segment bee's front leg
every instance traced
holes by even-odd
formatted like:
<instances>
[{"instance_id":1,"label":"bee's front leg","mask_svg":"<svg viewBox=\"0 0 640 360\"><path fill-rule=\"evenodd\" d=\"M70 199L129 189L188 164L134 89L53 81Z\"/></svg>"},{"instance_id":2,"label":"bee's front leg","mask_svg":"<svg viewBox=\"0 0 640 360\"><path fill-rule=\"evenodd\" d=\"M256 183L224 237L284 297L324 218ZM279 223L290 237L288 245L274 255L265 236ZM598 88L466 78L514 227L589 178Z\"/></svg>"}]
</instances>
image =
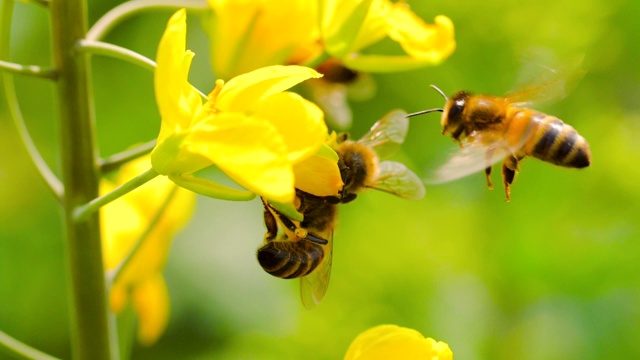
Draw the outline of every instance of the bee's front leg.
<instances>
[{"instance_id":1,"label":"bee's front leg","mask_svg":"<svg viewBox=\"0 0 640 360\"><path fill-rule=\"evenodd\" d=\"M265 208L264 211L264 220L267 231L264 236L264 243L271 242L276 238L278 231L278 227L277 222L274 216L263 199L263 203Z\"/></svg>"},{"instance_id":2,"label":"bee's front leg","mask_svg":"<svg viewBox=\"0 0 640 360\"><path fill-rule=\"evenodd\" d=\"M492 171L492 167L490 166L489 166L485 168L485 175L487 183L488 188L491 190L493 189L493 185L490 176Z\"/></svg>"}]
</instances>

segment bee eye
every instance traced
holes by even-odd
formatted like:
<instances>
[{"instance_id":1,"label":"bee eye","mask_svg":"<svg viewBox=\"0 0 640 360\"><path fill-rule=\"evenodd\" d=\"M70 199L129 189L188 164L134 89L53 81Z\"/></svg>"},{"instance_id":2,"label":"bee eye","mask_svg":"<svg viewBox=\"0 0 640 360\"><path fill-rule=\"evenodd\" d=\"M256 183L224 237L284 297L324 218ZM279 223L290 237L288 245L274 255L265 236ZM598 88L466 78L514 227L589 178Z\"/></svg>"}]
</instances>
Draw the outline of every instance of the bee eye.
<instances>
[{"instance_id":1,"label":"bee eye","mask_svg":"<svg viewBox=\"0 0 640 360\"><path fill-rule=\"evenodd\" d=\"M459 119L464 109L465 103L465 98L461 99L455 100L453 104L449 110L448 117L452 120L456 119L455 120Z\"/></svg>"}]
</instances>

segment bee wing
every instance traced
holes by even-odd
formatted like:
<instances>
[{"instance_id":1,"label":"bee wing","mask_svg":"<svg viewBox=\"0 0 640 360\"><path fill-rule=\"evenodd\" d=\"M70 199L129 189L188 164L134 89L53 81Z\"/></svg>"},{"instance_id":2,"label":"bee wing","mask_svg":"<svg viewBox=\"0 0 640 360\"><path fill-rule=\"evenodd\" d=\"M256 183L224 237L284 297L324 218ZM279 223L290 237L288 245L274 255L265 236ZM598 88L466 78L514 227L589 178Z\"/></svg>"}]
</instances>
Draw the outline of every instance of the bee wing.
<instances>
[{"instance_id":1,"label":"bee wing","mask_svg":"<svg viewBox=\"0 0 640 360\"><path fill-rule=\"evenodd\" d=\"M397 150L404 141L408 131L409 121L406 117L407 113L402 110L393 110L386 114L382 119L378 120L364 136L357 141L369 146L374 147L379 156L385 157Z\"/></svg>"},{"instance_id":2,"label":"bee wing","mask_svg":"<svg viewBox=\"0 0 640 360\"><path fill-rule=\"evenodd\" d=\"M379 164L379 175L373 188L404 198L412 200L418 200L423 198L425 194L425 188L423 183L419 177L402 163L393 161L384 161Z\"/></svg>"},{"instance_id":3,"label":"bee wing","mask_svg":"<svg viewBox=\"0 0 640 360\"><path fill-rule=\"evenodd\" d=\"M580 55L560 61L551 53L542 49L533 49L523 56L522 62L523 64L516 84L506 97L509 102L516 105L526 107L534 104L549 103L557 101L562 99L568 95L582 78L586 72L580 68L584 57Z\"/></svg>"},{"instance_id":4,"label":"bee wing","mask_svg":"<svg viewBox=\"0 0 640 360\"><path fill-rule=\"evenodd\" d=\"M325 255L323 260L314 271L300 279L300 290L301 300L304 306L307 310L311 310L321 302L327 291L330 279L332 263L333 235L333 229L327 238L328 242L327 246L322 244Z\"/></svg>"},{"instance_id":5,"label":"bee wing","mask_svg":"<svg viewBox=\"0 0 640 360\"><path fill-rule=\"evenodd\" d=\"M312 79L304 83L308 86L314 100L322 109L325 113L326 119L331 125L339 129L346 129L352 126L352 113L347 100L348 88L345 84L328 82L321 79Z\"/></svg>"},{"instance_id":6,"label":"bee wing","mask_svg":"<svg viewBox=\"0 0 640 360\"><path fill-rule=\"evenodd\" d=\"M462 149L452 155L449 160L426 179L425 182L429 184L439 184L449 182L470 175L486 168L500 161L515 152L507 146L506 141L499 141L487 146L479 143L472 143L467 145Z\"/></svg>"},{"instance_id":7,"label":"bee wing","mask_svg":"<svg viewBox=\"0 0 640 360\"><path fill-rule=\"evenodd\" d=\"M464 143L464 147L457 152L449 159L447 163L439 168L430 176L424 182L431 184L437 184L449 182L469 175L491 166L508 156L516 154L524 145L536 126L535 122L531 120L520 138L516 143L510 143L504 138L496 139L490 134L485 140L482 133L474 133L472 137L474 141L468 141Z\"/></svg>"}]
</instances>

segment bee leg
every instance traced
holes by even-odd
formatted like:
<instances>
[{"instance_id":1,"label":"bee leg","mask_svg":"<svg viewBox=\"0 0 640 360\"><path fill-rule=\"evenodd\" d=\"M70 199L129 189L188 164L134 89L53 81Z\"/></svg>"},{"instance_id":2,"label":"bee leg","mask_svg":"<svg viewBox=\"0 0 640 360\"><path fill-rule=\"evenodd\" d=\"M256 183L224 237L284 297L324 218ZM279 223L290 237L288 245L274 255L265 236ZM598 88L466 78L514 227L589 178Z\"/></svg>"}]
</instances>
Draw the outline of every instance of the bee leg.
<instances>
[{"instance_id":1,"label":"bee leg","mask_svg":"<svg viewBox=\"0 0 640 360\"><path fill-rule=\"evenodd\" d=\"M492 171L492 167L490 166L489 166L485 168L485 174L488 187L491 191L493 189L493 185L490 176Z\"/></svg>"},{"instance_id":2,"label":"bee leg","mask_svg":"<svg viewBox=\"0 0 640 360\"><path fill-rule=\"evenodd\" d=\"M515 179L516 174L519 168L518 160L515 156L510 156L504 160L503 165L502 171L504 188L505 188L506 201L508 202L511 200L510 195L510 186Z\"/></svg>"},{"instance_id":3,"label":"bee leg","mask_svg":"<svg viewBox=\"0 0 640 360\"><path fill-rule=\"evenodd\" d=\"M264 220L267 231L264 237L264 241L265 243L273 241L276 237L278 231L277 222L274 216L267 206L263 199L263 203L265 207L264 212Z\"/></svg>"}]
</instances>

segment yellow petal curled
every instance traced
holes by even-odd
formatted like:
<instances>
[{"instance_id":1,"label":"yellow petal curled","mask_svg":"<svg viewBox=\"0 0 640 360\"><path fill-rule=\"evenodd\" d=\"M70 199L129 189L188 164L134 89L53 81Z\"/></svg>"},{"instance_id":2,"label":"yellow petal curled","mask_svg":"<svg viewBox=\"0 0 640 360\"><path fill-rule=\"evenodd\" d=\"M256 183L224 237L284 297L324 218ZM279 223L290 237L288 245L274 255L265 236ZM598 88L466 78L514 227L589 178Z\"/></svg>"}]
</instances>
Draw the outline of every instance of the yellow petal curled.
<instances>
[{"instance_id":1,"label":"yellow petal curled","mask_svg":"<svg viewBox=\"0 0 640 360\"><path fill-rule=\"evenodd\" d=\"M168 134L188 128L194 115L201 106L202 102L198 93L188 82L188 73L194 53L186 50L186 13L183 9L176 12L170 19L158 47L157 58L157 65L154 77L154 83L156 99L162 119L162 129L158 139L160 143Z\"/></svg>"},{"instance_id":2,"label":"yellow petal curled","mask_svg":"<svg viewBox=\"0 0 640 360\"><path fill-rule=\"evenodd\" d=\"M442 342L438 342L430 338L425 338L418 332L414 330L393 325L381 325L372 328L360 334L351 344L345 356L344 360L386 360L391 359L414 360L453 360L453 354L446 343Z\"/></svg>"},{"instance_id":3,"label":"yellow petal curled","mask_svg":"<svg viewBox=\"0 0 640 360\"><path fill-rule=\"evenodd\" d=\"M283 92L269 96L255 106L255 110L254 115L264 119L274 126L283 139L287 147L287 156L288 160L294 163L315 153L324 142L328 130L324 120L322 111L314 104L303 98L299 95L291 92Z\"/></svg>"},{"instance_id":4,"label":"yellow petal curled","mask_svg":"<svg viewBox=\"0 0 640 360\"><path fill-rule=\"evenodd\" d=\"M278 66L265 67L236 77L228 81L224 86L217 97L215 104L215 108L221 111L229 111L229 112L250 110L257 102L273 94L281 92L286 90L301 82L311 78L318 78L323 75L310 68L301 66Z\"/></svg>"},{"instance_id":5,"label":"yellow petal curled","mask_svg":"<svg viewBox=\"0 0 640 360\"><path fill-rule=\"evenodd\" d=\"M343 186L343 183L339 169L336 165L338 160L338 156L332 148L325 144L319 150L316 154L294 165L295 187L305 192L318 196L336 196Z\"/></svg>"},{"instance_id":6,"label":"yellow petal curled","mask_svg":"<svg viewBox=\"0 0 640 360\"><path fill-rule=\"evenodd\" d=\"M422 19L409 10L405 3L397 3L393 8L386 20L388 24L388 33L391 39L395 40L400 44L407 54L416 59L434 64L438 64L448 57L455 49L456 45L454 37L454 27L452 22L448 17L441 15L436 17L434 25L425 23Z\"/></svg>"}]
</instances>

